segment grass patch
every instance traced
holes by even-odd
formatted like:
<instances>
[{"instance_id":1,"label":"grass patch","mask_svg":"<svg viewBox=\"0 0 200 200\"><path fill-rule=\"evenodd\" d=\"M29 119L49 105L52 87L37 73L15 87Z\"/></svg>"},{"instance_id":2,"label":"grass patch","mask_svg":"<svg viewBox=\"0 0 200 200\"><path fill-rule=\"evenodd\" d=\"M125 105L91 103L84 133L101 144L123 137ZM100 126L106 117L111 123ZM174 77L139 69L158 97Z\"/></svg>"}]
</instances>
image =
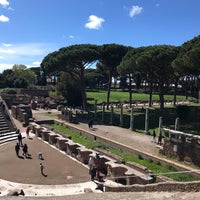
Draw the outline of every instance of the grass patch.
<instances>
[{"instance_id":1,"label":"grass patch","mask_svg":"<svg viewBox=\"0 0 200 200\"><path fill-rule=\"evenodd\" d=\"M86 137L78 133L71 130L65 126L64 125L54 124L50 124L52 125L48 125L50 126L56 130L57 131L61 132L70 136L71 136L73 142L78 143L85 146L86 148L90 149L94 149L95 147L102 148L103 148L103 145L97 141L96 141L89 139Z\"/></svg>"}]
</instances>

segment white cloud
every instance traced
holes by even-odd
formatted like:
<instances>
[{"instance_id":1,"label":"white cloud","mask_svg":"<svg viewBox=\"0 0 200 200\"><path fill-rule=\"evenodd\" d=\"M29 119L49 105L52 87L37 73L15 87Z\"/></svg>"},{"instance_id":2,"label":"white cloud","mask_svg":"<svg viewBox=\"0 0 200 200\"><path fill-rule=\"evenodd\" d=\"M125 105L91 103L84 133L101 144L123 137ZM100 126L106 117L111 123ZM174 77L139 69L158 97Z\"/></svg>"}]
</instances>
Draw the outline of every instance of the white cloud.
<instances>
[{"instance_id":1,"label":"white cloud","mask_svg":"<svg viewBox=\"0 0 200 200\"><path fill-rule=\"evenodd\" d=\"M8 47L12 46L12 44L4 43L2 43L3 46Z\"/></svg>"},{"instance_id":2,"label":"white cloud","mask_svg":"<svg viewBox=\"0 0 200 200\"><path fill-rule=\"evenodd\" d=\"M33 43L17 44L1 43L0 46L0 74L3 70L7 69L11 69L14 64L22 64L27 66L28 67L34 66L39 66L44 57L51 52L52 52L58 49L57 48L54 44L38 43Z\"/></svg>"},{"instance_id":3,"label":"white cloud","mask_svg":"<svg viewBox=\"0 0 200 200\"><path fill-rule=\"evenodd\" d=\"M9 63L11 64L4 63L0 63L0 72L2 72L7 69L11 69L12 68L14 64Z\"/></svg>"},{"instance_id":4,"label":"white cloud","mask_svg":"<svg viewBox=\"0 0 200 200\"><path fill-rule=\"evenodd\" d=\"M32 64L36 66L40 66L40 63L42 63L38 61L34 61Z\"/></svg>"},{"instance_id":5,"label":"white cloud","mask_svg":"<svg viewBox=\"0 0 200 200\"><path fill-rule=\"evenodd\" d=\"M17 56L22 56L20 55L27 56L34 56L44 54L46 53L47 49L42 47L44 45L39 43L34 43L18 44L10 44L2 43L2 46L0 46L0 53L7 54L13 54Z\"/></svg>"},{"instance_id":6,"label":"white cloud","mask_svg":"<svg viewBox=\"0 0 200 200\"><path fill-rule=\"evenodd\" d=\"M9 18L3 15L0 15L0 22L9 22Z\"/></svg>"},{"instance_id":7,"label":"white cloud","mask_svg":"<svg viewBox=\"0 0 200 200\"><path fill-rule=\"evenodd\" d=\"M95 15L90 15L88 21L85 25L86 28L93 29L100 29L102 25L102 23L106 20L102 19L104 18L98 17Z\"/></svg>"},{"instance_id":8,"label":"white cloud","mask_svg":"<svg viewBox=\"0 0 200 200\"><path fill-rule=\"evenodd\" d=\"M71 39L72 39L76 38L72 35L67 36Z\"/></svg>"},{"instance_id":9,"label":"white cloud","mask_svg":"<svg viewBox=\"0 0 200 200\"><path fill-rule=\"evenodd\" d=\"M0 53L3 54L15 54L15 51L12 49L6 49L0 48Z\"/></svg>"},{"instance_id":10,"label":"white cloud","mask_svg":"<svg viewBox=\"0 0 200 200\"><path fill-rule=\"evenodd\" d=\"M9 6L9 2L6 0L0 0L0 5L2 5L4 7Z\"/></svg>"},{"instance_id":11,"label":"white cloud","mask_svg":"<svg viewBox=\"0 0 200 200\"><path fill-rule=\"evenodd\" d=\"M132 6L132 8L130 10L129 15L130 17L134 17L136 15L140 14L142 12L143 8L138 6Z\"/></svg>"}]
</instances>

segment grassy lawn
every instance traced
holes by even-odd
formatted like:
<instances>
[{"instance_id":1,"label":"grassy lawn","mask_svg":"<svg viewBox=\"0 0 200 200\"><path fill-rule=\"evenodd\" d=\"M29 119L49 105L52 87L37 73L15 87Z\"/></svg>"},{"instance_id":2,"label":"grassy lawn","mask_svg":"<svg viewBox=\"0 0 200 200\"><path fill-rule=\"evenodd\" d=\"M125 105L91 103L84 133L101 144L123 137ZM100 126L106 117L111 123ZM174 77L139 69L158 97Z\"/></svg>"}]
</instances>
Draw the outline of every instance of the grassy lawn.
<instances>
[{"instance_id":1,"label":"grassy lawn","mask_svg":"<svg viewBox=\"0 0 200 200\"><path fill-rule=\"evenodd\" d=\"M88 91L87 94L88 103L93 104L94 104L94 100L97 100L98 103L106 102L107 92L108 91L101 90L99 91ZM129 101L129 94L128 92L118 91L111 91L110 96L110 102L119 102ZM145 93L139 93L133 92L132 97L134 102L135 101L148 101L149 95ZM168 101L172 101L173 99L173 95L165 95L165 100ZM182 95L183 96L179 95L177 97L177 101L187 100L186 99L186 97ZM157 94L153 94L153 97L152 97L154 101L158 101L159 99L159 95ZM196 100L195 98L191 97L189 97L188 100Z\"/></svg>"}]
</instances>

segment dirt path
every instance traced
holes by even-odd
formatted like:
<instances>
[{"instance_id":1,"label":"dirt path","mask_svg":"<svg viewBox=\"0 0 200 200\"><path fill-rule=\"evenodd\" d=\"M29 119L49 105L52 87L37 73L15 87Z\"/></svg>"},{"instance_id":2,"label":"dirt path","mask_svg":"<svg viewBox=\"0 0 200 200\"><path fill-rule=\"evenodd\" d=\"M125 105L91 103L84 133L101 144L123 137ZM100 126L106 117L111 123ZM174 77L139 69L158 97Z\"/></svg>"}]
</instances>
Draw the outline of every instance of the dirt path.
<instances>
[{"instance_id":1,"label":"dirt path","mask_svg":"<svg viewBox=\"0 0 200 200\"><path fill-rule=\"evenodd\" d=\"M65 154L62 153L36 137L32 137L32 139L25 139L22 141L28 145L29 154L31 154L30 158L25 158L22 154L22 150L20 150L20 157L17 157L14 149L16 142L13 142L0 146L0 178L3 179L15 182L23 183L36 184L65 184L85 182L90 180L88 173L88 169L84 166L79 163L75 160L73 160ZM39 165L41 161L45 167L44 171L47 176L46 177L41 175ZM38 159L38 152L42 152L44 159L42 161Z\"/></svg>"}]
</instances>

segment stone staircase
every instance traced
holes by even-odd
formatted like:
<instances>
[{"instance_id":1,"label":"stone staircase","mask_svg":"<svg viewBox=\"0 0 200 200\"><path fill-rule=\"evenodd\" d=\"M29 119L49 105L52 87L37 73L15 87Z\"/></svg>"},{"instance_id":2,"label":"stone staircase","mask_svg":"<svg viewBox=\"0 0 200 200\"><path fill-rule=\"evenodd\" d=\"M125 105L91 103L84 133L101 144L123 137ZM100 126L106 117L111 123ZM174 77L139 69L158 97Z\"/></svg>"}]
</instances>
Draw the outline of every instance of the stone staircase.
<instances>
[{"instance_id":1,"label":"stone staircase","mask_svg":"<svg viewBox=\"0 0 200 200\"><path fill-rule=\"evenodd\" d=\"M2 107L0 107L0 145L5 143L8 142L15 140L17 140L18 133L17 135L15 132L15 130L12 125L12 122L9 115L7 114L8 112L3 111Z\"/></svg>"}]
</instances>

